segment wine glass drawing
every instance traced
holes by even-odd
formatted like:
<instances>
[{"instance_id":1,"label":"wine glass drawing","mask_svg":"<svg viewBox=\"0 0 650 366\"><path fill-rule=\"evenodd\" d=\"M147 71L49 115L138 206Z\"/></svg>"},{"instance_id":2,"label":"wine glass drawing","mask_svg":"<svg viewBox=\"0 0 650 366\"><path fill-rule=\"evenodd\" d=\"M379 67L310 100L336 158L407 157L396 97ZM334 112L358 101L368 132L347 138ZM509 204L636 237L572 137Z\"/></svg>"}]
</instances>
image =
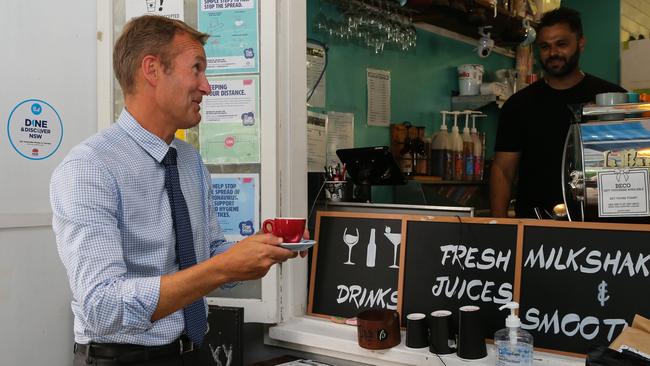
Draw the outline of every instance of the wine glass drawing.
<instances>
[{"instance_id":1,"label":"wine glass drawing","mask_svg":"<svg viewBox=\"0 0 650 366\"><path fill-rule=\"evenodd\" d=\"M397 248L400 244L401 240L401 233L391 233L391 228L388 226L385 227L385 232L384 234L393 245L394 247L394 257L393 264L388 267L391 268L399 268L399 267L396 263L397 252Z\"/></svg>"},{"instance_id":2,"label":"wine glass drawing","mask_svg":"<svg viewBox=\"0 0 650 366\"><path fill-rule=\"evenodd\" d=\"M344 243L349 247L348 260L343 264L350 265L354 265L354 264L351 260L351 253L352 247L358 243L359 241L359 232L358 228L355 228L356 232L356 236L355 236L351 234L347 234L347 227L346 227L343 234L343 239Z\"/></svg>"}]
</instances>

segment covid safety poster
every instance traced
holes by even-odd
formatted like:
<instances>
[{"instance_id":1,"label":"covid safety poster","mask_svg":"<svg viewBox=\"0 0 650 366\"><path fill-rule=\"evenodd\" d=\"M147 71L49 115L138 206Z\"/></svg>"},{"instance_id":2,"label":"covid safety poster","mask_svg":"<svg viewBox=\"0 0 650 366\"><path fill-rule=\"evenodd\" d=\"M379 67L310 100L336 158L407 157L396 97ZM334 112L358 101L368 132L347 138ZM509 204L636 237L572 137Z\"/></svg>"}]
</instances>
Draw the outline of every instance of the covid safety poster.
<instances>
[{"instance_id":1,"label":"covid safety poster","mask_svg":"<svg viewBox=\"0 0 650 366\"><path fill-rule=\"evenodd\" d=\"M204 47L207 59L207 74L259 73L259 29L257 0L199 0L198 19L198 27L200 31L211 35Z\"/></svg>"},{"instance_id":2,"label":"covid safety poster","mask_svg":"<svg viewBox=\"0 0 650 366\"><path fill-rule=\"evenodd\" d=\"M206 164L229 164L260 163L260 129L259 94L259 77L255 75L242 75L240 76L216 76L208 78L211 88L211 93L203 98L201 109L202 113L202 121L199 126L200 132L200 152Z\"/></svg>"},{"instance_id":3,"label":"covid safety poster","mask_svg":"<svg viewBox=\"0 0 650 366\"><path fill-rule=\"evenodd\" d=\"M212 174L212 197L217 218L227 240L230 241L237 241L254 234L259 228L259 174Z\"/></svg>"}]
</instances>

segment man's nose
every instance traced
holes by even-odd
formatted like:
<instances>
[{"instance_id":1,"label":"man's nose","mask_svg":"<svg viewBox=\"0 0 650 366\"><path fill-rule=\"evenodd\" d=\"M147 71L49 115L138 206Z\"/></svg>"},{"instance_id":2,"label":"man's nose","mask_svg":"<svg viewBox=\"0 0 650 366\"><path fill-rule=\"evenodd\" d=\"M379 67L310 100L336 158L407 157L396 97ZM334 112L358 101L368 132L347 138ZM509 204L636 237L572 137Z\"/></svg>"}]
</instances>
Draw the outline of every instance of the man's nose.
<instances>
[{"instance_id":1,"label":"man's nose","mask_svg":"<svg viewBox=\"0 0 650 366\"><path fill-rule=\"evenodd\" d=\"M211 91L211 87L206 76L204 75L202 78L201 83L199 87L199 89L203 95L209 95Z\"/></svg>"},{"instance_id":2,"label":"man's nose","mask_svg":"<svg viewBox=\"0 0 650 366\"><path fill-rule=\"evenodd\" d=\"M558 56L560 55L559 48L554 46L551 46L549 55L552 57Z\"/></svg>"}]
</instances>

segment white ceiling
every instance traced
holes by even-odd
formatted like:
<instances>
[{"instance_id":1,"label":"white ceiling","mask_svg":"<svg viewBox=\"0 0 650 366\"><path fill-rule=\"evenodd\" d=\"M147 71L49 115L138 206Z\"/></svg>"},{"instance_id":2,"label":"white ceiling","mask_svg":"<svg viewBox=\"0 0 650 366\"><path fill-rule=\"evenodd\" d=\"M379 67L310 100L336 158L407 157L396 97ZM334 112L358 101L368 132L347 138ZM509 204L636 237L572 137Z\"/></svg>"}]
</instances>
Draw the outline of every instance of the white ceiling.
<instances>
[{"instance_id":1,"label":"white ceiling","mask_svg":"<svg viewBox=\"0 0 650 366\"><path fill-rule=\"evenodd\" d=\"M650 0L621 0L621 41L627 41L633 35L637 39L639 35L643 35L646 39L650 39Z\"/></svg>"}]
</instances>

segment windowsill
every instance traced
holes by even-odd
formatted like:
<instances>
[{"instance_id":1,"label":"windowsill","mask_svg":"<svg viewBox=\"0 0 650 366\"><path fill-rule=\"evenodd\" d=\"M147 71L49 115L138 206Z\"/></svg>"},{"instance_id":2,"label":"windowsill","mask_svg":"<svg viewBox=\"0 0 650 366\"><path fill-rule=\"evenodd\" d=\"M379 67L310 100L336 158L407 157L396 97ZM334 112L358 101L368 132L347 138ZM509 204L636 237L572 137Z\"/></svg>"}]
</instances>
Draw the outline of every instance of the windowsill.
<instances>
[{"instance_id":1,"label":"windowsill","mask_svg":"<svg viewBox=\"0 0 650 366\"><path fill-rule=\"evenodd\" d=\"M404 344L405 332L401 334L402 344L389 349L378 351L367 350L358 346L356 327L347 325L333 323L319 318L304 316L294 318L271 327L265 342L271 345L353 361L376 365L442 365L437 356L429 352L428 348L418 349L407 348ZM584 366L584 359L551 354L535 351L534 366ZM467 360L461 359L454 354L440 356L447 366L494 366L494 349L493 345L488 345L488 356L478 360Z\"/></svg>"}]
</instances>

